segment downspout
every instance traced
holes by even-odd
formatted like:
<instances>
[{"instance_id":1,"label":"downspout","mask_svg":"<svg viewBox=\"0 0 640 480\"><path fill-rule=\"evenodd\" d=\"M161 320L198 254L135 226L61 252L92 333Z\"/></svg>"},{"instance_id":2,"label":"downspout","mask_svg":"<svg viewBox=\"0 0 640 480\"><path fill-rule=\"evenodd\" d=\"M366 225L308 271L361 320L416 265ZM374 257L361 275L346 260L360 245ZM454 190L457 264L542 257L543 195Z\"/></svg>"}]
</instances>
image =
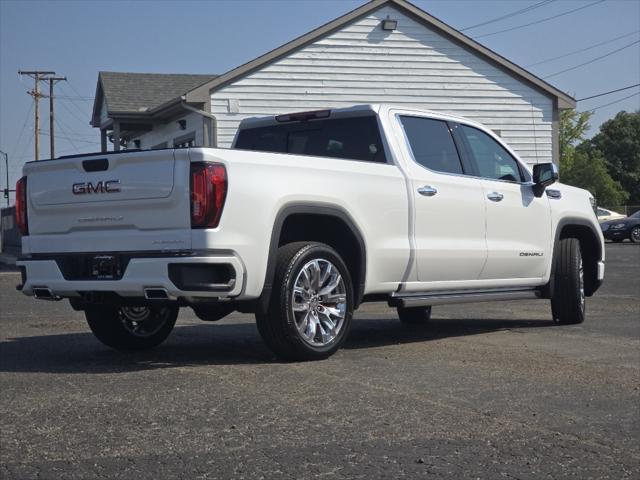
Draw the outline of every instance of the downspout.
<instances>
[{"instance_id":1,"label":"downspout","mask_svg":"<svg viewBox=\"0 0 640 480\"><path fill-rule=\"evenodd\" d=\"M204 117L211 119L212 128L210 134L211 138L210 139L211 147L217 147L217 118L212 114L206 111L198 109L187 104L183 101L181 101L181 105L184 109L198 114Z\"/></svg>"}]
</instances>

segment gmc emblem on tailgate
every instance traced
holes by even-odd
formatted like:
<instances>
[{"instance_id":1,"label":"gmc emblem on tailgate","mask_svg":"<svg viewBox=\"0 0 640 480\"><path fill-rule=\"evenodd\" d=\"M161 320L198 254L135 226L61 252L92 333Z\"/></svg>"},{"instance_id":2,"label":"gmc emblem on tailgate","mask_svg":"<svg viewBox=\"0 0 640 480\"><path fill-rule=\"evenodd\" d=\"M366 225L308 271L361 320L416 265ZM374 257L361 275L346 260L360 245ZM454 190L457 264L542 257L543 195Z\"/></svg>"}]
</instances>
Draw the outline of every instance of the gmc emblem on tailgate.
<instances>
[{"instance_id":1,"label":"gmc emblem on tailgate","mask_svg":"<svg viewBox=\"0 0 640 480\"><path fill-rule=\"evenodd\" d=\"M72 191L74 195L87 194L91 194L114 193L120 191L120 180L110 180L106 181L100 181L95 184L91 182L86 182L76 183L72 185Z\"/></svg>"}]
</instances>

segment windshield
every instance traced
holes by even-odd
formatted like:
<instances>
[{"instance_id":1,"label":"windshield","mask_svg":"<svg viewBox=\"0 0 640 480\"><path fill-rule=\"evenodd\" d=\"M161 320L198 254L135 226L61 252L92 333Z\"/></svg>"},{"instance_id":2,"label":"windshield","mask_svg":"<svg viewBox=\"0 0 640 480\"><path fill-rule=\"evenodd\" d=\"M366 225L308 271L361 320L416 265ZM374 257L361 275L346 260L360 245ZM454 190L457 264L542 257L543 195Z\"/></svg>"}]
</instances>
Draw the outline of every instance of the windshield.
<instances>
[{"instance_id":1,"label":"windshield","mask_svg":"<svg viewBox=\"0 0 640 480\"><path fill-rule=\"evenodd\" d=\"M629 217L630 218L640 218L640 210L636 212Z\"/></svg>"}]
</instances>

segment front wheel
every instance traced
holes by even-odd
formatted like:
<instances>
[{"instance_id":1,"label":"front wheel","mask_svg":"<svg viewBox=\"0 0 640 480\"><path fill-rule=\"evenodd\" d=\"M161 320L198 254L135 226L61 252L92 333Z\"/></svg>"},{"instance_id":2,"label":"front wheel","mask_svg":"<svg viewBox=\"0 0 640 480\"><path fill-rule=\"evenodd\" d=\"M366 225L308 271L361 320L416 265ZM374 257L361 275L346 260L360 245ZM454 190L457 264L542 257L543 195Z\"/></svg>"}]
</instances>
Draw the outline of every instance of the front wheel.
<instances>
[{"instance_id":1,"label":"front wheel","mask_svg":"<svg viewBox=\"0 0 640 480\"><path fill-rule=\"evenodd\" d=\"M109 347L119 350L139 350L152 348L163 342L171 332L177 319L179 308L175 306L143 306L141 307L115 307L99 309L90 309L85 312L87 322L91 330L98 340Z\"/></svg>"},{"instance_id":2,"label":"front wheel","mask_svg":"<svg viewBox=\"0 0 640 480\"><path fill-rule=\"evenodd\" d=\"M553 320L559 324L578 324L584 322L586 306L584 284L584 271L579 240L575 238L560 239L555 266L555 283L551 300Z\"/></svg>"},{"instance_id":3,"label":"front wheel","mask_svg":"<svg viewBox=\"0 0 640 480\"><path fill-rule=\"evenodd\" d=\"M640 243L640 226L634 226L631 231L630 238L633 243Z\"/></svg>"},{"instance_id":4,"label":"front wheel","mask_svg":"<svg viewBox=\"0 0 640 480\"><path fill-rule=\"evenodd\" d=\"M280 247L277 253L277 261L272 296L267 314L256 314L257 326L264 341L277 356L286 360L317 360L326 358L336 352L344 342L350 328L353 312L354 294L348 269L337 252L327 245L316 243L297 242Z\"/></svg>"}]
</instances>

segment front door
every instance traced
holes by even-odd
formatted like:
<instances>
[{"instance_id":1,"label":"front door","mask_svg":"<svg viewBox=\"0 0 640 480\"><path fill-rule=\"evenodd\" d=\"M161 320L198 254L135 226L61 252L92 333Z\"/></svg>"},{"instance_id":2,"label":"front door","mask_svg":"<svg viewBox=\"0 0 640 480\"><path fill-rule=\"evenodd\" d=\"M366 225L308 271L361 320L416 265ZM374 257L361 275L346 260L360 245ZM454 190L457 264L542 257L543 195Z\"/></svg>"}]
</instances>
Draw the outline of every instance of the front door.
<instances>
[{"instance_id":1,"label":"front door","mask_svg":"<svg viewBox=\"0 0 640 480\"><path fill-rule=\"evenodd\" d=\"M481 279L531 279L545 276L551 253L551 225L549 200L546 194L536 198L533 193L528 172L498 141L479 129L465 125L457 125L455 129L456 136L476 170L480 180L486 213L486 237L488 253L487 261L480 276Z\"/></svg>"}]
</instances>

